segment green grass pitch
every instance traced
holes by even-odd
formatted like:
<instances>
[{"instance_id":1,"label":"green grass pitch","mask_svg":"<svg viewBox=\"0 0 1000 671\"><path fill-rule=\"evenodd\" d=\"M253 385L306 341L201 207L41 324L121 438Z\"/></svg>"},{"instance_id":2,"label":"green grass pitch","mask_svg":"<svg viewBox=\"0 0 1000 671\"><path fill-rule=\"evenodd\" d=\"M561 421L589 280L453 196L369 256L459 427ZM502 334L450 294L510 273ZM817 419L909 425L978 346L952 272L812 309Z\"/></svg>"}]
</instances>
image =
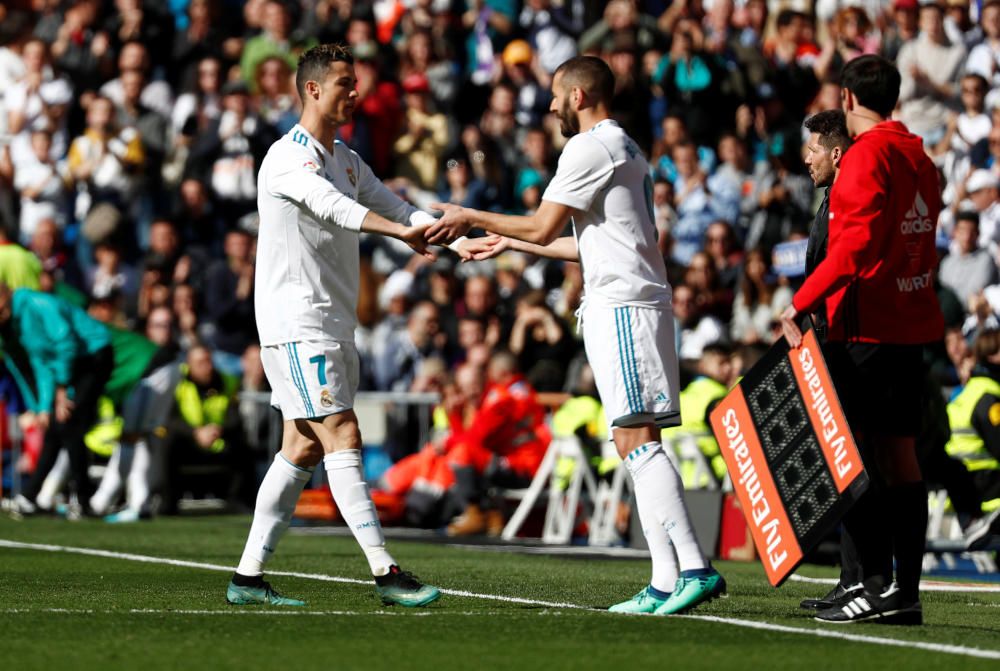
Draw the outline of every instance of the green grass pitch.
<instances>
[{"instance_id":1,"label":"green grass pitch","mask_svg":"<svg viewBox=\"0 0 1000 671\"><path fill-rule=\"evenodd\" d=\"M717 563L729 582L729 595L694 612L720 620L615 615L595 610L634 594L648 579L647 561L526 556L407 541L391 541L390 548L403 565L429 582L448 589L589 607L593 610L447 595L426 610L381 607L370 585L324 581L308 577L273 576L272 581L283 593L307 599L306 610L227 607L223 597L229 575L221 570L0 546L0 670L210 669L518 669L761 669L1000 669L1000 593L925 592L925 627L903 628L870 624L839 627L818 624L797 608L800 599L827 591L825 586L790 582L778 590L769 587L758 564ZM168 518L130 526L42 519L13 520L0 516L0 541L90 548L230 567L238 560L248 527L248 517ZM368 580L367 567L351 538L288 534L270 569ZM781 626L851 636L854 640L784 631ZM832 578L830 568L806 567L801 573ZM994 659L972 657L971 649L992 651ZM951 654L932 648L950 645Z\"/></svg>"}]
</instances>

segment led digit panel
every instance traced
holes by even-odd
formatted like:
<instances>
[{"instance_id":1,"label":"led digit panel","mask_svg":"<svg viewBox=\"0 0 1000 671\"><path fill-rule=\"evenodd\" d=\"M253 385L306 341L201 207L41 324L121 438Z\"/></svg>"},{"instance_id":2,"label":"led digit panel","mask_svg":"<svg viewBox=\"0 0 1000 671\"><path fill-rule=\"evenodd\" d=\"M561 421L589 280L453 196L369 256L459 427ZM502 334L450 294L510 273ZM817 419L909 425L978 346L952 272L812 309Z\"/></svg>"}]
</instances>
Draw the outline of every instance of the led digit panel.
<instances>
[{"instance_id":1,"label":"led digit panel","mask_svg":"<svg viewBox=\"0 0 1000 671\"><path fill-rule=\"evenodd\" d=\"M801 347L791 351L783 339L777 343L711 413L710 419L757 548L771 583L777 586L792 572L804 556L836 525L869 483L813 331L809 330Z\"/></svg>"}]
</instances>

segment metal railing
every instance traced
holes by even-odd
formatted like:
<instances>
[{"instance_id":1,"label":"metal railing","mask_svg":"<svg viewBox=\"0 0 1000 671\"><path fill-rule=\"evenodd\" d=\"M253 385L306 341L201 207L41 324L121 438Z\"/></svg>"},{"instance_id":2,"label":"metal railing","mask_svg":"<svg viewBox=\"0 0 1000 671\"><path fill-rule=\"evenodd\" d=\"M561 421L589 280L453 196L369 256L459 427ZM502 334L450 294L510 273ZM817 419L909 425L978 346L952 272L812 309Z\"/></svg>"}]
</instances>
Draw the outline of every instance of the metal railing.
<instances>
[{"instance_id":1,"label":"metal railing","mask_svg":"<svg viewBox=\"0 0 1000 671\"><path fill-rule=\"evenodd\" d=\"M358 416L363 440L366 445L381 445L386 435L386 422L387 406L394 405L416 406L418 420L416 429L420 445L425 444L431 437L433 408L441 401L437 393L373 392L357 392L355 399L355 411ZM280 450L283 424L280 413L272 408L270 392L257 392L243 391L238 397L244 422L244 434L250 447L272 456ZM11 475L11 490L3 492L5 496L14 496L22 491L22 476L18 468L22 453L22 437L16 416L11 416L8 424L11 442L10 467L13 471ZM260 445L260 437L264 437L265 445ZM0 482L3 481L4 472L0 471Z\"/></svg>"}]
</instances>

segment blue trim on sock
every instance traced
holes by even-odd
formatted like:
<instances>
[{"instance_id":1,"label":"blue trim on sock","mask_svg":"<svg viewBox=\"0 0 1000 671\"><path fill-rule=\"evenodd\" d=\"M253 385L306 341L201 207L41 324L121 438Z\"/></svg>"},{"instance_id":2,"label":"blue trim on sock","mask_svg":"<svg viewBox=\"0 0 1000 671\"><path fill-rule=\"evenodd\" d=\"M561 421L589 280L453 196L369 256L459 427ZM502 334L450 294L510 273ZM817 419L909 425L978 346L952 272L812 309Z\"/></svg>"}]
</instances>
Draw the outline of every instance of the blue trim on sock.
<instances>
[{"instance_id":1,"label":"blue trim on sock","mask_svg":"<svg viewBox=\"0 0 1000 671\"><path fill-rule=\"evenodd\" d=\"M277 456L279 457L289 465L294 468L302 472L312 474L315 470L312 468L306 468L299 466L295 464L279 453Z\"/></svg>"},{"instance_id":2,"label":"blue trim on sock","mask_svg":"<svg viewBox=\"0 0 1000 671\"><path fill-rule=\"evenodd\" d=\"M680 577L685 578L690 578L703 577L715 574L716 572L714 568L710 566L700 569L685 570L680 572Z\"/></svg>"},{"instance_id":3,"label":"blue trim on sock","mask_svg":"<svg viewBox=\"0 0 1000 671\"><path fill-rule=\"evenodd\" d=\"M662 600L666 600L671 596L672 592L664 592L656 588L651 585L647 586L647 594L657 599Z\"/></svg>"}]
</instances>

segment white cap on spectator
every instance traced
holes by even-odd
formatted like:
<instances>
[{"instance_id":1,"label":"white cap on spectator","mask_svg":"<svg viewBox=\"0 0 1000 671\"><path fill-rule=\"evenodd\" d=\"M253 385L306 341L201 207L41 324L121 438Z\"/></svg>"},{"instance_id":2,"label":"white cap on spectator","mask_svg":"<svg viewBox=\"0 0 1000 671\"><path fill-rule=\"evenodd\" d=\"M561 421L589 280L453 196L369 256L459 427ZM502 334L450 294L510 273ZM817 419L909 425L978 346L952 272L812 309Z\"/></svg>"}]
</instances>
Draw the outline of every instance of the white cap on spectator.
<instances>
[{"instance_id":1,"label":"white cap on spectator","mask_svg":"<svg viewBox=\"0 0 1000 671\"><path fill-rule=\"evenodd\" d=\"M971 194L983 189L993 187L998 187L998 181L997 176L990 171L985 169L977 169L971 173L966 183L966 189L967 193Z\"/></svg>"},{"instance_id":2,"label":"white cap on spectator","mask_svg":"<svg viewBox=\"0 0 1000 671\"><path fill-rule=\"evenodd\" d=\"M383 311L387 309L393 300L400 297L405 297L410 293L414 280L414 276L411 272L404 270L397 270L388 277L382 286L379 292L379 303L380 307Z\"/></svg>"}]
</instances>

